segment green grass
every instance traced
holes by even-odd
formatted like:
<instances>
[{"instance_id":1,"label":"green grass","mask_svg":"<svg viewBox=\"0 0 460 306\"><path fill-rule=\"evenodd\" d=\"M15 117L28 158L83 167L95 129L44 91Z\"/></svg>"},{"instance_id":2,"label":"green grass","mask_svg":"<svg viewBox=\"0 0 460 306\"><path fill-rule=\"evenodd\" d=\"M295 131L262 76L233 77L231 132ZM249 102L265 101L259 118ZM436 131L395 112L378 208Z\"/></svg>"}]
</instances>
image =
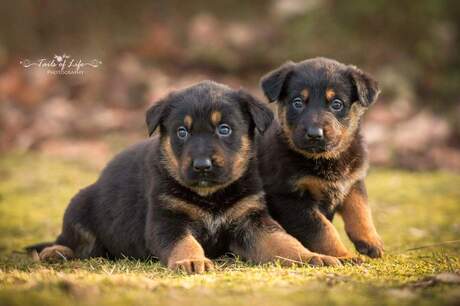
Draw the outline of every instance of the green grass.
<instances>
[{"instance_id":1,"label":"green grass","mask_svg":"<svg viewBox=\"0 0 460 306\"><path fill-rule=\"evenodd\" d=\"M195 305L303 305L307 304L350 305L413 305L454 304L460 301L460 285L433 281L432 277L443 272L455 272L460 270L460 243L438 243L460 239L460 175L443 172L416 173L386 169L371 170L368 180L369 197L377 227L385 242L387 251L384 259L366 261L363 265L332 268L316 268L304 267L282 268L275 264L256 266L227 258L217 261L217 272L190 276L172 273L156 262L141 262L127 259L114 262L101 259L95 259L54 264L37 263L18 252L27 244L54 239L60 230L62 215L69 199L80 188L94 181L99 171L83 161L66 161L39 155L8 154L0 158L0 305ZM338 217L336 223L348 245L353 248L343 234L343 225ZM418 250L409 250L421 246L428 246Z\"/></svg>"}]
</instances>

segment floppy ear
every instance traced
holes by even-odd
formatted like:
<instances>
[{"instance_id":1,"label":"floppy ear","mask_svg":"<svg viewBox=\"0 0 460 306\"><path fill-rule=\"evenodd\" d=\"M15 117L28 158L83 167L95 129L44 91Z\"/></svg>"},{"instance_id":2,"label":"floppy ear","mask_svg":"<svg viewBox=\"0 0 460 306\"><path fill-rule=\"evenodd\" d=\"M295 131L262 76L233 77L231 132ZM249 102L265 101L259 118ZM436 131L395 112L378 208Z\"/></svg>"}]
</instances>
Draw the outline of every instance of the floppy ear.
<instances>
[{"instance_id":1,"label":"floppy ear","mask_svg":"<svg viewBox=\"0 0 460 306\"><path fill-rule=\"evenodd\" d=\"M168 99L164 99L157 101L154 105L149 108L146 113L146 122L148 129L148 133L150 137L157 128L162 121L165 116L165 111L167 107L168 101Z\"/></svg>"},{"instance_id":2,"label":"floppy ear","mask_svg":"<svg viewBox=\"0 0 460 306\"><path fill-rule=\"evenodd\" d=\"M289 61L284 64L278 68L270 72L261 78L260 85L266 97L268 98L269 102L273 102L279 100L285 82L288 76L293 69L296 63Z\"/></svg>"},{"instance_id":3,"label":"floppy ear","mask_svg":"<svg viewBox=\"0 0 460 306\"><path fill-rule=\"evenodd\" d=\"M373 103L377 98L380 92L380 90L377 81L372 78L371 76L354 66L350 65L348 69L352 83L353 84L356 96L362 106L367 107Z\"/></svg>"},{"instance_id":4,"label":"floppy ear","mask_svg":"<svg viewBox=\"0 0 460 306\"><path fill-rule=\"evenodd\" d=\"M266 131L272 122L274 118L273 112L265 105L253 96L244 90L242 89L237 92L239 99L242 103L244 108L246 109L250 116L257 130L262 134Z\"/></svg>"}]
</instances>

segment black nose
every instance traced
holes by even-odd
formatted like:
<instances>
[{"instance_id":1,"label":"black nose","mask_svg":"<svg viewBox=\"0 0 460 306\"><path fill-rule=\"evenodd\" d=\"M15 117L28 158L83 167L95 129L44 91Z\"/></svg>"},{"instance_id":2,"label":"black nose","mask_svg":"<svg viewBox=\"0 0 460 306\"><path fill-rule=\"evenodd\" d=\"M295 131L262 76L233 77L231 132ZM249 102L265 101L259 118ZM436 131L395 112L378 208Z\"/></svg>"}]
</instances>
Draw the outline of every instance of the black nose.
<instances>
[{"instance_id":1,"label":"black nose","mask_svg":"<svg viewBox=\"0 0 460 306\"><path fill-rule=\"evenodd\" d=\"M315 140L319 140L323 138L323 129L319 127L308 127L307 130L307 138Z\"/></svg>"},{"instance_id":2,"label":"black nose","mask_svg":"<svg viewBox=\"0 0 460 306\"><path fill-rule=\"evenodd\" d=\"M211 170L212 168L212 163L210 159L208 158L199 158L193 160L193 167L194 171L201 172L206 172Z\"/></svg>"}]
</instances>

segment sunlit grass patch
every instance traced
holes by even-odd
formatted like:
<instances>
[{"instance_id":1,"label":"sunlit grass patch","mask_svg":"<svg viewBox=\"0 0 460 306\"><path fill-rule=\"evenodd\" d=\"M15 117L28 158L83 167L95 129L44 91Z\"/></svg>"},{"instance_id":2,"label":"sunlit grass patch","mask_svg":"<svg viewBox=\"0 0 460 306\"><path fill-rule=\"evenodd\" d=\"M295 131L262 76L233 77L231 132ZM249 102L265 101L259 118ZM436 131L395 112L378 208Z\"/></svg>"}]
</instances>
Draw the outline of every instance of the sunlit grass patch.
<instances>
[{"instance_id":1,"label":"sunlit grass patch","mask_svg":"<svg viewBox=\"0 0 460 306\"><path fill-rule=\"evenodd\" d=\"M11 154L0 158L0 301L0 305L126 305L244 305L302 305L306 304L355 305L378 305L385 304L420 305L447 304L460 300L460 285L455 282L440 281L433 277L442 273L457 273L460 269L460 242L454 242L460 238L460 175L443 172L419 173L388 169L372 169L367 181L370 201L377 227L386 245L387 253L382 260L368 260L360 266L347 265L336 268L318 268L304 267L282 268L277 264L251 265L232 258L218 259L216 272L190 276L171 272L154 260L146 262L128 259L113 261L98 258L94 259L53 264L38 263L20 253L26 244L54 239L60 230L63 212L69 200L78 190L96 179L99 171L83 161L73 162L31 154L27 155ZM352 248L343 232L341 219L335 222L348 246Z\"/></svg>"}]
</instances>

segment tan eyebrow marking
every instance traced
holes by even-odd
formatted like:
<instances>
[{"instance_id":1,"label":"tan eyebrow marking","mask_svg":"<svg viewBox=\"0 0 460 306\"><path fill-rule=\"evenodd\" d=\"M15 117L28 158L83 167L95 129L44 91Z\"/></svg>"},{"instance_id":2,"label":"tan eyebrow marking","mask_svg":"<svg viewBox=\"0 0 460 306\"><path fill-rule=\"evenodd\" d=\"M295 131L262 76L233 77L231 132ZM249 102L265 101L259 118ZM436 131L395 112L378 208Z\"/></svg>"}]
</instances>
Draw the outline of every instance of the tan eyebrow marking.
<instances>
[{"instance_id":1,"label":"tan eyebrow marking","mask_svg":"<svg viewBox=\"0 0 460 306\"><path fill-rule=\"evenodd\" d=\"M304 89L301 91L301 95L304 100L307 100L309 96L309 92L308 89L304 88L306 89Z\"/></svg>"},{"instance_id":2,"label":"tan eyebrow marking","mask_svg":"<svg viewBox=\"0 0 460 306\"><path fill-rule=\"evenodd\" d=\"M326 91L326 98L329 102L330 101L334 98L336 94L334 90L330 88L329 87Z\"/></svg>"},{"instance_id":3,"label":"tan eyebrow marking","mask_svg":"<svg viewBox=\"0 0 460 306\"><path fill-rule=\"evenodd\" d=\"M219 124L222 118L222 115L220 111L213 111L211 114L211 121L216 127Z\"/></svg>"},{"instance_id":4,"label":"tan eyebrow marking","mask_svg":"<svg viewBox=\"0 0 460 306\"><path fill-rule=\"evenodd\" d=\"M186 115L184 119L184 123L187 128L190 129L191 129L193 120L191 116L190 115Z\"/></svg>"}]
</instances>

